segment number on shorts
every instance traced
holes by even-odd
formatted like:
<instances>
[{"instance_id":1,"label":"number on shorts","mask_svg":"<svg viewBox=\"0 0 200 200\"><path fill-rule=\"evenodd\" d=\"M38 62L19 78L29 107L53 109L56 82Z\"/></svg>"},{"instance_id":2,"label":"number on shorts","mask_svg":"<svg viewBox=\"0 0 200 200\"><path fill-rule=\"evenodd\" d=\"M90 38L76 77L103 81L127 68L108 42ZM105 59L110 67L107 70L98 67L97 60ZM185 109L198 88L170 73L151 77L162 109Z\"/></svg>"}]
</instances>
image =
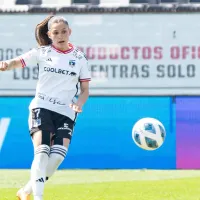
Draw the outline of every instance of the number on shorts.
<instances>
[{"instance_id":1,"label":"number on shorts","mask_svg":"<svg viewBox=\"0 0 200 200\"><path fill-rule=\"evenodd\" d=\"M39 115L40 115L40 108L36 109L34 109L32 113L33 114L35 115L33 116L32 114L32 117L30 117L30 122L31 128L40 126L41 124L41 119Z\"/></svg>"},{"instance_id":2,"label":"number on shorts","mask_svg":"<svg viewBox=\"0 0 200 200\"><path fill-rule=\"evenodd\" d=\"M35 115L35 118L38 119L39 117L40 111L40 107L39 109L35 109L34 111Z\"/></svg>"}]
</instances>

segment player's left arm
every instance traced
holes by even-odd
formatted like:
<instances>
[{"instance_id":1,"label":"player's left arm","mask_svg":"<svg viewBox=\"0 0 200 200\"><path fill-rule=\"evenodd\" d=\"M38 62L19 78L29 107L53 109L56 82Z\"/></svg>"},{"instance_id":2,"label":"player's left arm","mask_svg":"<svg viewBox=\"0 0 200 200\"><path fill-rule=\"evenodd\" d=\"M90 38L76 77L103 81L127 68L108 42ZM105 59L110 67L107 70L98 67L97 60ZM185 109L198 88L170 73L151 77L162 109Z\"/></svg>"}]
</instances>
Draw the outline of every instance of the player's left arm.
<instances>
[{"instance_id":1,"label":"player's left arm","mask_svg":"<svg viewBox=\"0 0 200 200\"><path fill-rule=\"evenodd\" d=\"M85 82L80 82L80 90L81 90L76 104L77 104L80 109L82 110L83 105L84 105L87 100L89 96L89 81L83 81Z\"/></svg>"},{"instance_id":2,"label":"player's left arm","mask_svg":"<svg viewBox=\"0 0 200 200\"><path fill-rule=\"evenodd\" d=\"M87 100L89 96L89 83L91 79L91 76L90 71L88 66L88 62L86 58L87 57L84 57L81 63L82 64L82 68L81 68L79 80L80 82L80 90L81 90L77 101L76 104L71 104L70 107L76 112L82 112L82 108L85 103Z\"/></svg>"},{"instance_id":3,"label":"player's left arm","mask_svg":"<svg viewBox=\"0 0 200 200\"><path fill-rule=\"evenodd\" d=\"M82 81L84 82L80 82L80 89L81 89L77 102L74 104L70 104L70 106L74 111L79 113L82 112L82 108L83 106L87 100L89 96L89 81Z\"/></svg>"}]
</instances>

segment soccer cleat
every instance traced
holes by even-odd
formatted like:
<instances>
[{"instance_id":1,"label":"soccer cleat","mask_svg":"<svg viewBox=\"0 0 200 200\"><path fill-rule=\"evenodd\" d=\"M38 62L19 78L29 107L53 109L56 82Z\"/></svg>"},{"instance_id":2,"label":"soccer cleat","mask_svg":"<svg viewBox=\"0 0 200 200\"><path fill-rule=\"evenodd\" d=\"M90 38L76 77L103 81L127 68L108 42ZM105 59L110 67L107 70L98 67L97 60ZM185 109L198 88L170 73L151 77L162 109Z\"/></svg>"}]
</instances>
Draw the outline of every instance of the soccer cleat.
<instances>
[{"instance_id":1,"label":"soccer cleat","mask_svg":"<svg viewBox=\"0 0 200 200\"><path fill-rule=\"evenodd\" d=\"M23 188L21 188L17 193L16 195L18 199L19 200L30 200L30 194L28 194L24 192Z\"/></svg>"}]
</instances>

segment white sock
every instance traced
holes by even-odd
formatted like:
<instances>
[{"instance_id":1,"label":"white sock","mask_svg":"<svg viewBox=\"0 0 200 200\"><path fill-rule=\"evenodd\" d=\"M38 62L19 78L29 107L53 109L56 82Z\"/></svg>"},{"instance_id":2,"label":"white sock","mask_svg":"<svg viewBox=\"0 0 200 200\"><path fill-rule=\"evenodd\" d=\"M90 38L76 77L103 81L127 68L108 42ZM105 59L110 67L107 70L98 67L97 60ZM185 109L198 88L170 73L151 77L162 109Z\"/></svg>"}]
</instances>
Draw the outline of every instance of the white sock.
<instances>
[{"instance_id":1,"label":"white sock","mask_svg":"<svg viewBox=\"0 0 200 200\"><path fill-rule=\"evenodd\" d=\"M41 196L34 196L34 200L43 200L43 197Z\"/></svg>"},{"instance_id":2,"label":"white sock","mask_svg":"<svg viewBox=\"0 0 200 200\"><path fill-rule=\"evenodd\" d=\"M48 145L39 145L35 150L35 154L31 169L31 183L33 192L34 200L41 200L43 195L44 190L44 186L46 178L46 168L48 163L49 157L49 153L50 149Z\"/></svg>"},{"instance_id":3,"label":"white sock","mask_svg":"<svg viewBox=\"0 0 200 200\"><path fill-rule=\"evenodd\" d=\"M61 145L53 145L51 148L50 152L49 161L46 172L46 175L47 179L53 175L63 161L66 156L67 152L68 149L65 147Z\"/></svg>"},{"instance_id":4,"label":"white sock","mask_svg":"<svg viewBox=\"0 0 200 200\"><path fill-rule=\"evenodd\" d=\"M49 159L46 171L46 177L47 179L52 176L63 161L67 153L67 148L61 145L54 145L51 147ZM32 193L32 182L30 181L24 186L23 190L24 188L25 193L30 194Z\"/></svg>"}]
</instances>

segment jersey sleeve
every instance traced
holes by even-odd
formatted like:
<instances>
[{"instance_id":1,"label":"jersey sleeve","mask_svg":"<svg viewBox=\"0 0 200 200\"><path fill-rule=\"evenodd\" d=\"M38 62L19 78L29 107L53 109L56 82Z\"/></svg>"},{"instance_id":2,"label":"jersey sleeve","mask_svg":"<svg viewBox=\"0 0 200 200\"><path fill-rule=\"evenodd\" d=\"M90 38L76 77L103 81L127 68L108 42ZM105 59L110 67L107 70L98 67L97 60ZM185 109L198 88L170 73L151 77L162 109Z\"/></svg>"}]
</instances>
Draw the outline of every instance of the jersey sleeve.
<instances>
[{"instance_id":1,"label":"jersey sleeve","mask_svg":"<svg viewBox=\"0 0 200 200\"><path fill-rule=\"evenodd\" d=\"M22 67L29 66L33 66L37 64L38 62L38 50L34 48L35 49L33 49L26 53L21 55L19 58L22 64Z\"/></svg>"},{"instance_id":2,"label":"jersey sleeve","mask_svg":"<svg viewBox=\"0 0 200 200\"><path fill-rule=\"evenodd\" d=\"M89 68L87 59L83 58L81 62L81 68L79 80L81 82L91 81L91 73Z\"/></svg>"}]
</instances>

